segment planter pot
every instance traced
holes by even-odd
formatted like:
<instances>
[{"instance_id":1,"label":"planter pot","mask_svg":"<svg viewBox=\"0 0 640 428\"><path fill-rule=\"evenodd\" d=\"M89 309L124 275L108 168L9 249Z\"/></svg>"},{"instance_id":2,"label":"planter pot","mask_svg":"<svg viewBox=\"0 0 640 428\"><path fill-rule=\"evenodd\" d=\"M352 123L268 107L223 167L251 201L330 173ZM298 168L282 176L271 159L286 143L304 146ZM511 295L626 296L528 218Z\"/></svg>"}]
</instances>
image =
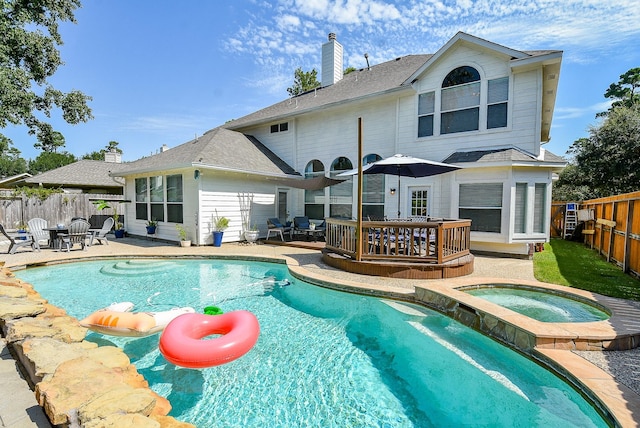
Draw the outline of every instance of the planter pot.
<instances>
[{"instance_id":1,"label":"planter pot","mask_svg":"<svg viewBox=\"0 0 640 428\"><path fill-rule=\"evenodd\" d=\"M26 234L27 231L24 229L18 229L17 232L20 233ZM19 236L21 237L17 237L16 239L21 240L25 240L28 238L25 236Z\"/></svg>"},{"instance_id":2,"label":"planter pot","mask_svg":"<svg viewBox=\"0 0 640 428\"><path fill-rule=\"evenodd\" d=\"M158 226L146 226L147 234L149 234L154 235L156 232L156 227Z\"/></svg>"},{"instance_id":3,"label":"planter pot","mask_svg":"<svg viewBox=\"0 0 640 428\"><path fill-rule=\"evenodd\" d=\"M181 240L180 242L180 246L183 247L190 247L191 245L191 241L189 240Z\"/></svg>"},{"instance_id":4,"label":"planter pot","mask_svg":"<svg viewBox=\"0 0 640 428\"><path fill-rule=\"evenodd\" d=\"M124 238L125 231L124 229L120 229L118 230L114 230L115 238Z\"/></svg>"},{"instance_id":5,"label":"planter pot","mask_svg":"<svg viewBox=\"0 0 640 428\"><path fill-rule=\"evenodd\" d=\"M251 231L245 231L244 234L246 241L250 242L254 242L258 240L259 235L259 231L253 231L249 230Z\"/></svg>"},{"instance_id":6,"label":"planter pot","mask_svg":"<svg viewBox=\"0 0 640 428\"><path fill-rule=\"evenodd\" d=\"M218 247L220 247L222 242L223 234L223 232L221 231L214 231L213 234L213 246Z\"/></svg>"}]
</instances>

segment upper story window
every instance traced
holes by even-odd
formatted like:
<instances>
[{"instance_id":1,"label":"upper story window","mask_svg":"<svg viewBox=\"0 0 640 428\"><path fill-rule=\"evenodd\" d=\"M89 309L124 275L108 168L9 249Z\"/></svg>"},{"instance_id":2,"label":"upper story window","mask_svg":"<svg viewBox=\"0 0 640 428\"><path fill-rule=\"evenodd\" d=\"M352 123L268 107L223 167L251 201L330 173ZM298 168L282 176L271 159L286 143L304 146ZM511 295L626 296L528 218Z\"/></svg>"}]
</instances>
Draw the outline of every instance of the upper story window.
<instances>
[{"instance_id":1,"label":"upper story window","mask_svg":"<svg viewBox=\"0 0 640 428\"><path fill-rule=\"evenodd\" d=\"M271 125L270 130L271 133L283 132L288 131L288 122L285 122L283 123Z\"/></svg>"},{"instance_id":2,"label":"upper story window","mask_svg":"<svg viewBox=\"0 0 640 428\"><path fill-rule=\"evenodd\" d=\"M439 91L424 92L418 95L418 138L432 136L438 133L442 135L463 132L506 127L507 119L509 92L509 77L505 77L482 81L479 72L471 66L462 66L450 71L443 80ZM486 116L486 125L479 122L484 121Z\"/></svg>"},{"instance_id":3,"label":"upper story window","mask_svg":"<svg viewBox=\"0 0 640 428\"><path fill-rule=\"evenodd\" d=\"M480 75L476 69L468 66L463 66L455 69L446 76L442 84L441 99L441 133L444 134L470 131L479 129L480 95Z\"/></svg>"}]
</instances>

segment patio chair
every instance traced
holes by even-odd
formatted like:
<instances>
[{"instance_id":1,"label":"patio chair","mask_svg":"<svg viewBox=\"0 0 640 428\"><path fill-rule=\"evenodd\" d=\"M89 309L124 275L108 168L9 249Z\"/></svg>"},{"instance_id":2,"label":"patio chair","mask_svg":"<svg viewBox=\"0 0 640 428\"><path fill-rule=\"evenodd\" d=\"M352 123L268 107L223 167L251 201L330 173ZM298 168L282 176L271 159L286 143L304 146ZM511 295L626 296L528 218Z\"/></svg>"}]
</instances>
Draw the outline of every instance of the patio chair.
<instances>
[{"instance_id":1,"label":"patio chair","mask_svg":"<svg viewBox=\"0 0 640 428\"><path fill-rule=\"evenodd\" d=\"M293 234L295 235L299 235L301 234L306 235L306 231L310 228L310 222L308 217L306 216L297 216L299 217L294 217L294 223L293 221L294 227Z\"/></svg>"},{"instance_id":2,"label":"patio chair","mask_svg":"<svg viewBox=\"0 0 640 428\"><path fill-rule=\"evenodd\" d=\"M4 235L8 239L10 244L7 254L14 254L18 248L27 246L31 246L32 249L39 251L40 249L38 244L30 233L24 234L20 234L20 236L13 236L6 232L2 224L0 224L0 234ZM27 239L20 239L26 236Z\"/></svg>"},{"instance_id":3,"label":"patio chair","mask_svg":"<svg viewBox=\"0 0 640 428\"><path fill-rule=\"evenodd\" d=\"M40 242L46 241L46 245L50 245L50 236L49 231L45 230L48 226L47 221L41 218L33 218L28 221L29 232L33 235L33 239L40 245Z\"/></svg>"},{"instance_id":4,"label":"patio chair","mask_svg":"<svg viewBox=\"0 0 640 428\"><path fill-rule=\"evenodd\" d=\"M89 231L89 246L93 245L94 240L97 240L101 245L103 241L108 245L108 240L106 235L110 232L113 227L115 222L113 217L108 217L104 222L101 229Z\"/></svg>"},{"instance_id":5,"label":"patio chair","mask_svg":"<svg viewBox=\"0 0 640 428\"><path fill-rule=\"evenodd\" d=\"M271 234L275 236L279 235L282 241L284 241L284 234L289 234L289 239L292 239L293 228L290 226L286 226L282 224L278 218L268 218L267 221L268 230L266 239L268 240Z\"/></svg>"},{"instance_id":6,"label":"patio chair","mask_svg":"<svg viewBox=\"0 0 640 428\"><path fill-rule=\"evenodd\" d=\"M86 242L89 233L90 223L85 220L75 220L70 223L67 233L58 233L59 251L62 251L63 246L66 247L66 251L69 252L71 248L75 243L79 244L84 252L87 246Z\"/></svg>"}]
</instances>

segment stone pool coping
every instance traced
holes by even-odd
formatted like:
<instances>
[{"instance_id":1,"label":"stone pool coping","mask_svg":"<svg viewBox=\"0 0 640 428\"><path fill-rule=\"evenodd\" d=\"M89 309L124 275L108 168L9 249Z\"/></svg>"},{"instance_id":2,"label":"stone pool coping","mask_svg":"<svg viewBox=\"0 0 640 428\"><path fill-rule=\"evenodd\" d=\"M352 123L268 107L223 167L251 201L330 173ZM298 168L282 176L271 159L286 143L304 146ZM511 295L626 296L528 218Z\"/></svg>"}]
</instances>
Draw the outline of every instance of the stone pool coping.
<instances>
[{"instance_id":1,"label":"stone pool coping","mask_svg":"<svg viewBox=\"0 0 640 428\"><path fill-rule=\"evenodd\" d=\"M506 261L506 278L472 276L445 280L396 280L375 278L335 271L322 265L319 251L299 250L277 246L261 245L247 247L224 245L219 249L210 247L181 248L159 243L141 243L155 248L142 248L136 243L130 247L119 247L115 245L93 247L87 252L76 252L61 254L55 252L23 253L24 257L11 258L6 264L18 269L28 266L84 259L152 257L210 257L229 256L237 258L259 258L268 261L286 262L292 274L316 284L344 290L409 301L417 302L417 288L427 288L431 290L440 290L444 293L463 293L454 289L465 284L522 283L538 287L542 286L557 287L564 292L569 288L520 279L516 281L508 278L513 261ZM630 427L639 426L640 414L640 395L618 382L610 375L584 359L561 347L554 348L534 347L538 359L550 365L558 371L575 379L604 405L604 413L610 415L616 426ZM499 260L492 258L490 271L500 273L494 267L500 265ZM593 294L579 290L568 289L589 298L594 298ZM476 269L482 271L482 258L477 258ZM531 322L530 318L518 314L527 323ZM485 308L492 311L502 307L492 304L493 308ZM515 313L504 315L510 317Z\"/></svg>"}]
</instances>

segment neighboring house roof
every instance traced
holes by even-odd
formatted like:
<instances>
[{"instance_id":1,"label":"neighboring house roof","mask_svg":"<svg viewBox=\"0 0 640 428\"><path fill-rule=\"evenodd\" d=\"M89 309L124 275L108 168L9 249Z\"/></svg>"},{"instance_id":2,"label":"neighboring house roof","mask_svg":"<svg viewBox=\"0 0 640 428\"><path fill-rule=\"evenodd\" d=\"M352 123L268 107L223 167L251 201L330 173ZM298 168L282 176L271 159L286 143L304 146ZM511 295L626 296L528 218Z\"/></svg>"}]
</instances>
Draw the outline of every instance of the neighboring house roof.
<instances>
[{"instance_id":1,"label":"neighboring house roof","mask_svg":"<svg viewBox=\"0 0 640 428\"><path fill-rule=\"evenodd\" d=\"M41 173L24 180L25 183L48 186L75 187L86 188L124 187L124 180L115 178L109 175L121 168L126 164L84 159L65 166Z\"/></svg>"},{"instance_id":2,"label":"neighboring house roof","mask_svg":"<svg viewBox=\"0 0 640 428\"><path fill-rule=\"evenodd\" d=\"M470 44L493 51L511 58L511 65L514 69L528 67L533 63L540 63L549 68L546 73L556 73L556 78L549 80L556 83L563 51L549 50L519 51L478 38L460 31L435 54L409 55L349 73L336 83L328 86L318 88L280 102L235 120L230 121L223 126L229 129L240 129L259 124L271 122L346 103L361 100L391 92L405 90L413 90L411 84L417 79L449 49L457 43ZM551 116L555 102L556 87L548 87L543 95L543 125L541 141L548 140ZM545 84L549 85L548 81L545 77Z\"/></svg>"},{"instance_id":3,"label":"neighboring house roof","mask_svg":"<svg viewBox=\"0 0 640 428\"><path fill-rule=\"evenodd\" d=\"M163 152L126 164L111 175L122 176L153 171L193 167L225 171L231 171L279 177L294 176L300 175L290 166L262 144L256 138L223 128L216 128L192 140Z\"/></svg>"},{"instance_id":4,"label":"neighboring house roof","mask_svg":"<svg viewBox=\"0 0 640 428\"><path fill-rule=\"evenodd\" d=\"M32 175L28 173L23 173L11 176L2 178L0 178L0 187L7 186L11 186L21 182L25 179L31 177Z\"/></svg>"},{"instance_id":5,"label":"neighboring house roof","mask_svg":"<svg viewBox=\"0 0 640 428\"><path fill-rule=\"evenodd\" d=\"M545 163L551 166L563 166L567 164L563 158L543 149L538 157L521 149L512 147L510 148L497 148L484 150L464 151L454 152L442 162L455 164L466 163L476 163L499 164L511 165L521 163Z\"/></svg>"}]
</instances>

